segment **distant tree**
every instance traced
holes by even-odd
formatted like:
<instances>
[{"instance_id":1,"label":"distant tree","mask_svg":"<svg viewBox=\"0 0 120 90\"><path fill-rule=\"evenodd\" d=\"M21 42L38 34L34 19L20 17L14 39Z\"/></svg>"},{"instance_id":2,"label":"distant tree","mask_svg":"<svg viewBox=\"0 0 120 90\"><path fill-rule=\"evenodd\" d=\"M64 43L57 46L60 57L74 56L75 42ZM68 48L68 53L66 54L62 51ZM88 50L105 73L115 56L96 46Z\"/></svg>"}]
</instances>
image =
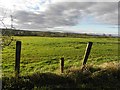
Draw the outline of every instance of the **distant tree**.
<instances>
[{"instance_id":1,"label":"distant tree","mask_svg":"<svg viewBox=\"0 0 120 90\"><path fill-rule=\"evenodd\" d=\"M110 37L113 35L109 34L109 38Z\"/></svg>"},{"instance_id":2,"label":"distant tree","mask_svg":"<svg viewBox=\"0 0 120 90\"><path fill-rule=\"evenodd\" d=\"M103 34L103 36L106 36L106 34Z\"/></svg>"}]
</instances>

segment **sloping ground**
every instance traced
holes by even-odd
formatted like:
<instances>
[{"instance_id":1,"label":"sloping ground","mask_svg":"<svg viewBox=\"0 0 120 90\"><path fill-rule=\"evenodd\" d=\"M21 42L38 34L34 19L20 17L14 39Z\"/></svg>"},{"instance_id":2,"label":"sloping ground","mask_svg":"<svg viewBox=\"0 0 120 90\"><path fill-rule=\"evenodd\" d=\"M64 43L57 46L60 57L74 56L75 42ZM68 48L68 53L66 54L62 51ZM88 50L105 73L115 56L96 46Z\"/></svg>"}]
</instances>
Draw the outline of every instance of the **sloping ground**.
<instances>
[{"instance_id":1,"label":"sloping ground","mask_svg":"<svg viewBox=\"0 0 120 90\"><path fill-rule=\"evenodd\" d=\"M26 76L22 76L17 79L18 78L12 77L3 77L2 80L2 90L44 90L42 89L47 90L45 89L53 90L57 88L87 88L91 89L102 90L107 88L110 89L114 89L119 90L120 88L120 64L112 63L106 63L108 64L104 64L98 67L88 66L83 70L79 69L74 69L64 73L60 75L51 73L39 73L39 72L32 75Z\"/></svg>"}]
</instances>

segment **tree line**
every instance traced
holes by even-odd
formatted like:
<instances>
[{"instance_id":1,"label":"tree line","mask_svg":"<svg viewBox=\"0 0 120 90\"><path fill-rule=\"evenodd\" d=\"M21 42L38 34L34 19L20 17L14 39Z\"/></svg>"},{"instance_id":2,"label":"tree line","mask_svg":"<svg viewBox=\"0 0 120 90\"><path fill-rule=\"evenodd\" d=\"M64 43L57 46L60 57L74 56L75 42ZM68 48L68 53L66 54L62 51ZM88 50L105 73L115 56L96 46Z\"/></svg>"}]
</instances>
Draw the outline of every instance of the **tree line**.
<instances>
[{"instance_id":1,"label":"tree line","mask_svg":"<svg viewBox=\"0 0 120 90\"><path fill-rule=\"evenodd\" d=\"M35 31L23 30L9 29L0 29L3 31L1 31L3 36L7 36L5 35L12 36L34 36L49 37L73 37L77 38L82 37L113 37L112 35L108 35L102 34L104 35L99 35L93 34L95 35L89 34L83 33L85 34L77 33L70 33L66 32L66 33L57 32L43 31Z\"/></svg>"}]
</instances>

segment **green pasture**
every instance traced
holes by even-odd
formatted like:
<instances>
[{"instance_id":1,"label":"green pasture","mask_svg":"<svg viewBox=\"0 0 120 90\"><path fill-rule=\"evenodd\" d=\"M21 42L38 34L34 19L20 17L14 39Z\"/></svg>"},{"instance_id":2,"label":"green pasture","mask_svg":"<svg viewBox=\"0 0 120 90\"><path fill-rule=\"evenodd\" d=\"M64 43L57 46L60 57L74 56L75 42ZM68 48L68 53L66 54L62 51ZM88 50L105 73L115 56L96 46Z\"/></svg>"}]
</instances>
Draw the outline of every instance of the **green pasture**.
<instances>
[{"instance_id":1,"label":"green pasture","mask_svg":"<svg viewBox=\"0 0 120 90\"><path fill-rule=\"evenodd\" d=\"M33 36L28 37L23 36L19 37L14 37L15 40L18 40L22 42L21 56L20 67L20 74L23 75L27 75L38 72L43 73L43 72L60 73L59 68L59 66L60 58L63 57L65 58L65 71L67 71L74 68L81 68L84 56L85 50L86 50L87 42L93 42L93 44L89 58L87 64L94 65L96 66L107 62L117 62L118 60L118 38L77 38L51 37L37 37ZM11 46L6 46L2 51L2 75L5 76L14 76L15 57L15 51L16 47L15 42L14 40L10 45Z\"/></svg>"}]
</instances>

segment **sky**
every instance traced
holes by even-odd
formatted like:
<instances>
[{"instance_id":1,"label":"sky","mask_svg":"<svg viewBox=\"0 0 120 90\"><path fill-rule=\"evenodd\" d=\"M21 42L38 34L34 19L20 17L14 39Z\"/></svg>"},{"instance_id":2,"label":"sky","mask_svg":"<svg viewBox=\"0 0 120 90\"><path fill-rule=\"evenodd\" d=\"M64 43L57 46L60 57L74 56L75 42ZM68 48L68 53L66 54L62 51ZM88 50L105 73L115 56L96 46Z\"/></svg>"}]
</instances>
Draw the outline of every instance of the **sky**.
<instances>
[{"instance_id":1,"label":"sky","mask_svg":"<svg viewBox=\"0 0 120 90\"><path fill-rule=\"evenodd\" d=\"M31 30L40 31L38 30L46 31L65 32L84 33L103 34L118 34L118 1L120 0L0 0L0 28L5 28L5 25L7 28L11 28L11 14L13 17L13 22L12 20L13 26L17 29ZM3 24L4 22L4 26Z\"/></svg>"}]
</instances>

